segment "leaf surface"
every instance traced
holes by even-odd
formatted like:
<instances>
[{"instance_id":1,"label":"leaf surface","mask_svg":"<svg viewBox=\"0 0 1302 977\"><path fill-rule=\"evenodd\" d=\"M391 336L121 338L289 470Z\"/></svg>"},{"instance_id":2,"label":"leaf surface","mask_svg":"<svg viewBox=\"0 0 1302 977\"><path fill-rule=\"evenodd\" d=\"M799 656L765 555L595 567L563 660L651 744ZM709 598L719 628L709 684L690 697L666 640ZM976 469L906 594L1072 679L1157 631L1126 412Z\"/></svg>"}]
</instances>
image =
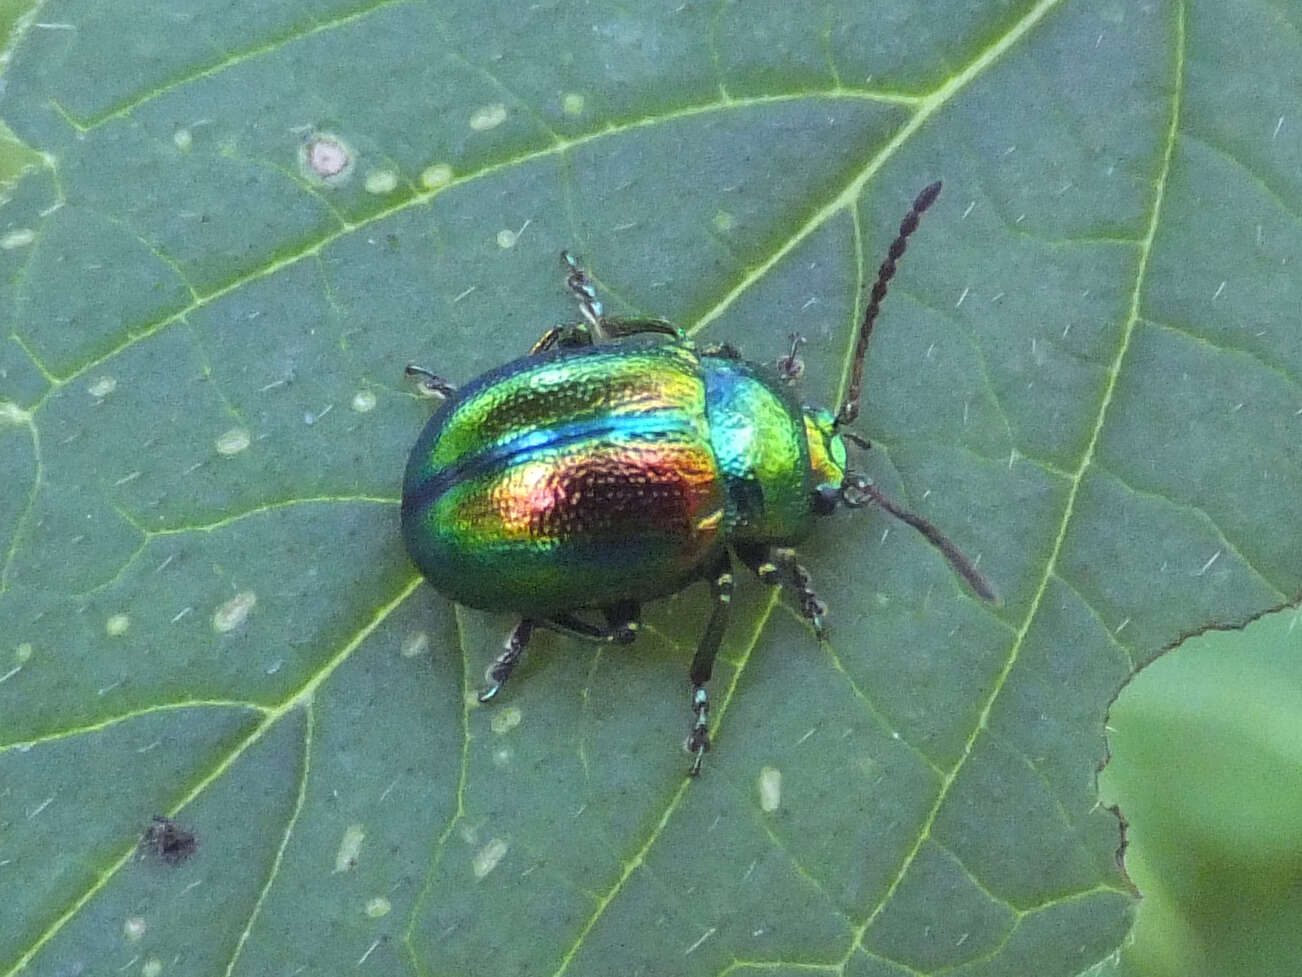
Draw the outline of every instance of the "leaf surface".
<instances>
[{"instance_id":1,"label":"leaf surface","mask_svg":"<svg viewBox=\"0 0 1302 977\"><path fill-rule=\"evenodd\" d=\"M1057 975L1103 967L1128 930L1133 895L1117 863L1119 824L1096 797L1106 704L1136 664L1203 623L1239 621L1302 590L1297 244L1302 130L1288 121L1298 83L1297 18L1289 7L1067 1L976 6L829 4L811 16L795 7L375 3L111 4L50 0L14 44L0 118L43 162L10 190L0 231L0 446L6 489L0 493L0 863L9 917L0 929L0 974L131 969L200 973L635 974ZM700 587L648 608L648 634L618 653L543 634L500 702L483 709L472 696L512 620L454 608L420 583L397 538L399 476L429 409L401 380L411 360L461 383L526 350L543 330L574 315L555 256L565 246L583 255L611 311L662 316L770 362L804 334L807 399L833 406L846 376L862 294L913 194L937 177L947 188L909 245L873 340L860 430L875 446L859 463L889 493L945 529L997 584L1003 604L982 606L923 542L883 513L857 511L824 522L803 549L834 629L822 647L787 602L746 579L712 686L716 745L700 781L685 780L686 670L707 613ZM137 853L137 839L160 812L198 835L198 851L179 865Z\"/></svg>"}]
</instances>

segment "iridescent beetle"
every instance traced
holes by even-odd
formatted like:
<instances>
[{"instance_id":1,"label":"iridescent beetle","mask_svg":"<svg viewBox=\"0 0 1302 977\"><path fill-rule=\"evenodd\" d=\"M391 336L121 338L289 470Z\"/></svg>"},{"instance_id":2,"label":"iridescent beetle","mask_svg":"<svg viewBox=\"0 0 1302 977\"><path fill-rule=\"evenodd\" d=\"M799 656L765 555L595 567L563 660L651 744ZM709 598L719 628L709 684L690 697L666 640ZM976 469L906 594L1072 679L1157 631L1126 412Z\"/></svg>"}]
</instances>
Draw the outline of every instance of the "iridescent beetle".
<instances>
[{"instance_id":1,"label":"iridescent beetle","mask_svg":"<svg viewBox=\"0 0 1302 977\"><path fill-rule=\"evenodd\" d=\"M825 610L792 546L808 535L814 516L874 503L921 532L981 597L994 600L993 589L973 564L931 523L891 502L865 478L846 469L846 440L866 449L869 443L846 429L859 413L864 360L873 324L910 234L941 189L938 181L917 196L879 270L859 330L849 387L838 413L800 405L790 390L801 371L797 340L773 370L747 362L729 345L697 348L681 330L660 319L606 317L589 281L567 252L568 286L578 300L582 321L549 328L527 355L491 371L459 389L424 368L406 368L426 392L445 398L415 443L404 477L401 516L403 538L414 562L438 593L467 606L522 615L487 674L489 685L478 697L486 703L501 691L538 626L597 642L625 644L637 637L641 603L705 580L711 589L714 606L690 667L692 724L686 742L695 775L709 746L707 682L726 627L733 584L731 553L769 585L789 584L821 641ZM603 626L575 614L588 608L603 614Z\"/></svg>"}]
</instances>

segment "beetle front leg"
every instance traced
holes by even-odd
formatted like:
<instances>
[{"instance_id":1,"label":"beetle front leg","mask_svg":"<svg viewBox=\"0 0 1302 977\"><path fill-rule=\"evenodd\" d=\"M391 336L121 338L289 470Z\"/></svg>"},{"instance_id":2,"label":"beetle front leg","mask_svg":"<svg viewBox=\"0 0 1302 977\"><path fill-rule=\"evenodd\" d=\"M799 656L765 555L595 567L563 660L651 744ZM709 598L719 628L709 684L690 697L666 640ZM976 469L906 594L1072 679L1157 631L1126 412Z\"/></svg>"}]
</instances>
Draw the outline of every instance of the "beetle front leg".
<instances>
[{"instance_id":1,"label":"beetle front leg","mask_svg":"<svg viewBox=\"0 0 1302 977\"><path fill-rule=\"evenodd\" d=\"M664 335L684 343L689 339L684 331L663 319L642 317L634 318L609 317L602 320L603 331L608 338L622 338L636 335L651 334Z\"/></svg>"},{"instance_id":2,"label":"beetle front leg","mask_svg":"<svg viewBox=\"0 0 1302 977\"><path fill-rule=\"evenodd\" d=\"M709 681L728 621L733 585L730 560L725 552L710 571L710 587L714 604L705 633L699 643L690 668L690 678L693 688L691 705L695 718L685 748L695 756L689 774L693 776L699 774L704 753L709 750L711 744L708 729L708 716L709 706L705 683Z\"/></svg>"},{"instance_id":3,"label":"beetle front leg","mask_svg":"<svg viewBox=\"0 0 1302 977\"><path fill-rule=\"evenodd\" d=\"M798 598L801 615L809 621L820 641L826 638L824 619L828 607L811 588L811 575L797 560L796 550L786 547L740 547L736 549L739 556L754 573L765 583L771 586L778 586L789 583Z\"/></svg>"},{"instance_id":4,"label":"beetle front leg","mask_svg":"<svg viewBox=\"0 0 1302 977\"><path fill-rule=\"evenodd\" d=\"M478 698L481 703L486 703L496 696L508 679L519 662L528 644L536 623L531 619L525 618L518 623L507 639L504 650L486 672L486 678L491 684L478 694Z\"/></svg>"},{"instance_id":5,"label":"beetle front leg","mask_svg":"<svg viewBox=\"0 0 1302 977\"><path fill-rule=\"evenodd\" d=\"M600 336L604 334L603 321L604 310L602 304L596 297L596 292L585 271L570 252L566 250L561 252L561 259L566 268L566 285L579 304L580 312L585 322Z\"/></svg>"},{"instance_id":6,"label":"beetle front leg","mask_svg":"<svg viewBox=\"0 0 1302 977\"><path fill-rule=\"evenodd\" d=\"M684 332L665 320L650 318L602 318L600 322L602 335L606 338L619 338L650 333L668 336L683 343L687 338ZM584 323L568 323L553 327L543 334L530 350L528 355L536 355L554 348L579 348L593 345L595 341L591 329Z\"/></svg>"},{"instance_id":7,"label":"beetle front leg","mask_svg":"<svg viewBox=\"0 0 1302 977\"><path fill-rule=\"evenodd\" d=\"M804 337L796 333L790 334L791 346L789 354L779 358L776 362L776 369L781 380L789 385L794 385L804 373L804 363L798 355L799 347L805 343Z\"/></svg>"}]
</instances>

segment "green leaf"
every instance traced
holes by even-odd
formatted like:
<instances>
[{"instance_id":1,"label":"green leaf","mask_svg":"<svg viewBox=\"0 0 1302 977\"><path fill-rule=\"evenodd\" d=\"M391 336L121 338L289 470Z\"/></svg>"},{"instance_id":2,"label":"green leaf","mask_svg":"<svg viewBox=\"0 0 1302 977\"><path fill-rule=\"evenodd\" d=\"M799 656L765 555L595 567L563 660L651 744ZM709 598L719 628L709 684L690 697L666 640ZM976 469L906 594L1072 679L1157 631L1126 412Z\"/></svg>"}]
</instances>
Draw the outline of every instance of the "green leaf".
<instances>
[{"instance_id":1,"label":"green leaf","mask_svg":"<svg viewBox=\"0 0 1302 977\"><path fill-rule=\"evenodd\" d=\"M811 14L774 5L257 4L48 2L17 42L6 70L0 117L43 162L9 191L0 236L0 458L4 459L0 593L0 972L554 974L1075 974L1105 970L1129 926L1133 894L1116 861L1120 828L1095 791L1106 705L1136 664L1202 623L1239 621L1302 589L1299 284L1288 263L1299 242L1298 19L1274 9L1210 3L831 4ZM479 708L472 696L512 619L455 609L419 582L397 539L397 483L428 409L401 380L411 360L461 383L517 354L575 309L560 284L559 249L582 253L612 311L660 315L768 361L805 335L807 398L832 406L845 376L862 294L914 193L937 177L947 184L900 265L873 342L861 430L875 445L861 464L884 489L946 530L995 582L1003 604L981 605L917 536L881 512L847 513L825 522L802 548L835 630L822 648L786 601L745 580L712 689L716 746L699 781L686 780L687 667L707 610L699 587L649 608L647 636L617 653L543 635L498 704ZM136 844L156 813L197 834L197 852L174 865Z\"/></svg>"},{"instance_id":2,"label":"green leaf","mask_svg":"<svg viewBox=\"0 0 1302 977\"><path fill-rule=\"evenodd\" d=\"M1126 958L1136 973L1190 977L1235 973L1284 976L1295 973L1302 944L1296 925L1302 898L1295 883L1302 866L1302 812L1295 800L1302 794L1302 662L1297 655L1299 611L1291 609L1261 618L1240 631L1213 631L1194 636L1146 669L1127 685L1109 715L1111 759L1103 784L1106 794L1125 809L1130 822L1128 860L1145 896Z\"/></svg>"}]
</instances>

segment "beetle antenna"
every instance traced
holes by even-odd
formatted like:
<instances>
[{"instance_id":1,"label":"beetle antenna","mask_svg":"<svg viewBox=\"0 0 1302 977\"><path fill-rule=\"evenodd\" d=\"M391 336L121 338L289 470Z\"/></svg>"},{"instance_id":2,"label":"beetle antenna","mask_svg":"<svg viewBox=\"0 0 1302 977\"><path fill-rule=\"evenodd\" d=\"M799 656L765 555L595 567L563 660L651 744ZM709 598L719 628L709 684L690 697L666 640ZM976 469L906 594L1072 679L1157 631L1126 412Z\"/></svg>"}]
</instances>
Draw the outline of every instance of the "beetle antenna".
<instances>
[{"instance_id":1,"label":"beetle antenna","mask_svg":"<svg viewBox=\"0 0 1302 977\"><path fill-rule=\"evenodd\" d=\"M855 476L843 490L842 502L851 507L858 507L870 500L898 519L913 527L931 543L946 559L952 568L964 578L975 593L987 601L999 604L999 599L992 585L987 579L957 546L935 526L924 518L899 506L864 478Z\"/></svg>"},{"instance_id":2,"label":"beetle antenna","mask_svg":"<svg viewBox=\"0 0 1302 977\"><path fill-rule=\"evenodd\" d=\"M888 284L896 272L896 263L906 250L907 239L918 227L920 217L934 202L941 190L942 183L938 180L924 189L917 197L900 225L898 234L889 247L886 259L880 265L877 279L872 287L859 332L853 359L852 374L845 401L838 412L836 422L837 427L852 423L859 414L862 383L866 354L874 323L880 309L880 305L887 292Z\"/></svg>"}]
</instances>

